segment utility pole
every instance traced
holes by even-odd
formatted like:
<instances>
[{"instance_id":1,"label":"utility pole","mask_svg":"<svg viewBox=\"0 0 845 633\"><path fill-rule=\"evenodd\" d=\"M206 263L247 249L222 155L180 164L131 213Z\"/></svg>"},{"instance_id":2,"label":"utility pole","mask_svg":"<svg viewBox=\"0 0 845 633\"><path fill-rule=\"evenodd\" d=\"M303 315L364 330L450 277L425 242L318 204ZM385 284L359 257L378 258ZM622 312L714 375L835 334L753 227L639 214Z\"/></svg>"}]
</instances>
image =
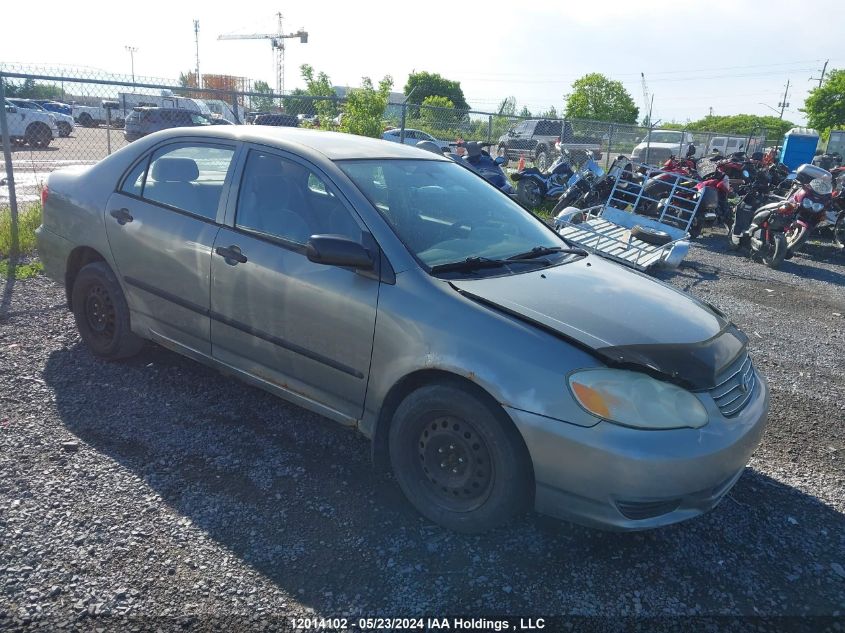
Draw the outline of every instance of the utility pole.
<instances>
[{"instance_id":1,"label":"utility pole","mask_svg":"<svg viewBox=\"0 0 845 633\"><path fill-rule=\"evenodd\" d=\"M130 53L132 83L134 87L135 82L134 67L134 53L138 51L137 47L126 45L125 50Z\"/></svg>"},{"instance_id":2,"label":"utility pole","mask_svg":"<svg viewBox=\"0 0 845 633\"><path fill-rule=\"evenodd\" d=\"M787 82L783 99L778 105L781 109L780 110L780 119L783 119L784 112L787 107L789 107L789 103L787 101L790 81L788 80Z\"/></svg>"},{"instance_id":3,"label":"utility pole","mask_svg":"<svg viewBox=\"0 0 845 633\"><path fill-rule=\"evenodd\" d=\"M712 117L713 115L713 108L711 105L709 108L709 116Z\"/></svg>"},{"instance_id":4,"label":"utility pole","mask_svg":"<svg viewBox=\"0 0 845 633\"><path fill-rule=\"evenodd\" d=\"M826 71L827 66L829 62L829 58L828 60L826 60L822 69L821 70L821 74L820 78L817 79L812 77L808 80L812 81L816 81L816 79L819 83L819 88L821 87L823 82Z\"/></svg>"},{"instance_id":5,"label":"utility pole","mask_svg":"<svg viewBox=\"0 0 845 633\"><path fill-rule=\"evenodd\" d=\"M199 20L195 19L193 21L195 37L196 59L196 67L195 71L197 88L201 88L200 73L200 66L199 49L198 40L199 24Z\"/></svg>"}]
</instances>

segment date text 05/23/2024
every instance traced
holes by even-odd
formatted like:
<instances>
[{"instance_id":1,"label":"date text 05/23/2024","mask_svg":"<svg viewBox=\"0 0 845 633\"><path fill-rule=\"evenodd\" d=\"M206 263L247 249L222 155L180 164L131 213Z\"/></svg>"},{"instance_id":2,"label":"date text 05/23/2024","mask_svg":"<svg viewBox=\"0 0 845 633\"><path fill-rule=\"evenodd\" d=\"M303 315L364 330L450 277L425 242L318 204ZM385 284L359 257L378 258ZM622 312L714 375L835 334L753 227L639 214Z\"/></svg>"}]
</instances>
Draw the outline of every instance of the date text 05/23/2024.
<instances>
[{"instance_id":1,"label":"date text 05/23/2024","mask_svg":"<svg viewBox=\"0 0 845 633\"><path fill-rule=\"evenodd\" d=\"M469 631L521 631L544 630L546 623L544 618L498 618L494 619L480 618L442 617L406 618L341 618L312 617L308 618L292 618L290 623L295 631L344 631L356 628L363 631L400 630L421 630L425 631L440 630Z\"/></svg>"}]
</instances>

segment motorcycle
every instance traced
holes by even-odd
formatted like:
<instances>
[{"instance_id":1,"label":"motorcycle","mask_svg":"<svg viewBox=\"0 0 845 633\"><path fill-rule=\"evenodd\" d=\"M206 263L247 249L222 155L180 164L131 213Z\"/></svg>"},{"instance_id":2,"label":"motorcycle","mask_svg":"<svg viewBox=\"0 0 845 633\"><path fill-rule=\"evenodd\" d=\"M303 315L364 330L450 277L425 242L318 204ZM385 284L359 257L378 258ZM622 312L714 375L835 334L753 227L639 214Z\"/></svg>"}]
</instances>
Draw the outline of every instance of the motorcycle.
<instances>
[{"instance_id":1,"label":"motorcycle","mask_svg":"<svg viewBox=\"0 0 845 633\"><path fill-rule=\"evenodd\" d=\"M566 148L556 159L547 172L542 172L535 167L526 168L511 175L511 179L516 182L516 199L528 208L532 209L540 205L546 198L556 198L564 192L568 185L568 181L574 175L569 152Z\"/></svg>"},{"instance_id":2,"label":"motorcycle","mask_svg":"<svg viewBox=\"0 0 845 633\"><path fill-rule=\"evenodd\" d=\"M484 147L488 147L493 144L471 141L456 143L450 143L450 146L463 147L467 152L462 156L445 147L441 148L432 141L421 141L416 144L418 148L444 155L481 176L508 195L513 195L513 188L507 179L503 168L507 166L509 160L505 157L498 157L494 159Z\"/></svg>"},{"instance_id":3,"label":"motorcycle","mask_svg":"<svg viewBox=\"0 0 845 633\"><path fill-rule=\"evenodd\" d=\"M554 215L568 206L583 209L600 204L606 200L609 196L616 178L616 171L624 168L622 162L628 162L630 172L632 167L625 157L621 156L616 159L610 171L606 173L594 159L592 152L587 151L587 158L580 170L569 178L566 189L561 195L553 210Z\"/></svg>"},{"instance_id":4,"label":"motorcycle","mask_svg":"<svg viewBox=\"0 0 845 633\"><path fill-rule=\"evenodd\" d=\"M839 189L832 194L832 209L837 211L837 215L834 224L834 242L839 249L845 249L845 195L842 189Z\"/></svg>"},{"instance_id":5,"label":"motorcycle","mask_svg":"<svg viewBox=\"0 0 845 633\"><path fill-rule=\"evenodd\" d=\"M825 221L827 217L826 211L831 204L832 196L832 177L830 172L815 165L803 164L796 171L796 191L792 198L799 204L796 220L786 231L787 243L787 252L785 257L790 260L806 242L815 229Z\"/></svg>"},{"instance_id":6,"label":"motorcycle","mask_svg":"<svg viewBox=\"0 0 845 633\"><path fill-rule=\"evenodd\" d=\"M789 196L785 200L769 193L769 199L776 198L754 210L754 203L760 199L760 192L752 191L737 205L734 222L729 237L731 248L736 249L743 245L749 245L752 258L760 261L770 268L777 268L789 255L791 246L793 255L810 234L807 218L812 214L823 213L830 199L830 181L824 178L825 171L815 166L804 164L797 171L794 185ZM798 218L802 209L807 216L803 221ZM823 178L812 178L820 174Z\"/></svg>"}]
</instances>

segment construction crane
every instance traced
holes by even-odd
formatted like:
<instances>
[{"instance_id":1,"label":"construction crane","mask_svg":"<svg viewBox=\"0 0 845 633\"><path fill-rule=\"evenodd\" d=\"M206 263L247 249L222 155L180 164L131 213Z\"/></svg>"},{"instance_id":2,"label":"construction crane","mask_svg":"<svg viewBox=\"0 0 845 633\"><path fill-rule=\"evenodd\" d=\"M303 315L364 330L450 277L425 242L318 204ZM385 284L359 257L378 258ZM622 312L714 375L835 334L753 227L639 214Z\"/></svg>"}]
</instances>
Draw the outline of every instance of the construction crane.
<instances>
[{"instance_id":1,"label":"construction crane","mask_svg":"<svg viewBox=\"0 0 845 633\"><path fill-rule=\"evenodd\" d=\"M650 110L651 104L649 97L649 93L644 73L641 71L641 78L643 97L643 104L644 122L650 127L651 108Z\"/></svg>"},{"instance_id":2,"label":"construction crane","mask_svg":"<svg viewBox=\"0 0 845 633\"><path fill-rule=\"evenodd\" d=\"M218 36L218 40L227 40L262 39L270 41L276 67L276 75L277 91L280 95L284 93L285 77L285 39L299 38L301 43L308 43L308 33L302 28L295 33L284 34L283 27L283 17L281 13L277 13L278 25L278 29L276 33L264 34L223 34Z\"/></svg>"}]
</instances>

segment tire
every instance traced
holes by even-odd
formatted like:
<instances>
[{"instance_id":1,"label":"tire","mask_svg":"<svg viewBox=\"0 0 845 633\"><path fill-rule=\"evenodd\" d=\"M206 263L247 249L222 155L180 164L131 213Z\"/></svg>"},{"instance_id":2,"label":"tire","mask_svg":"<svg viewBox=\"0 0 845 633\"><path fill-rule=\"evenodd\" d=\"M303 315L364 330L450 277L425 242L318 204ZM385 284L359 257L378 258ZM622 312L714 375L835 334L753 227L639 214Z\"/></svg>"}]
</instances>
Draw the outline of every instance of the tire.
<instances>
[{"instance_id":1,"label":"tire","mask_svg":"<svg viewBox=\"0 0 845 633\"><path fill-rule=\"evenodd\" d=\"M574 204L578 199L578 191L574 188L568 188L561 196L553 209L552 213L556 215L565 208L575 205Z\"/></svg>"},{"instance_id":2,"label":"tire","mask_svg":"<svg viewBox=\"0 0 845 633\"><path fill-rule=\"evenodd\" d=\"M839 249L845 249L845 212L840 212L837 218L834 228L834 242Z\"/></svg>"},{"instance_id":3,"label":"tire","mask_svg":"<svg viewBox=\"0 0 845 633\"><path fill-rule=\"evenodd\" d=\"M793 239L786 237L785 236L787 247L785 258L790 260L796 254L808 239L811 232L809 228L802 226L801 227Z\"/></svg>"},{"instance_id":4,"label":"tire","mask_svg":"<svg viewBox=\"0 0 845 633\"><path fill-rule=\"evenodd\" d=\"M522 204L530 209L534 209L543 203L544 195L539 184L532 178L522 178L517 183L517 198Z\"/></svg>"},{"instance_id":5,"label":"tire","mask_svg":"<svg viewBox=\"0 0 845 633\"><path fill-rule=\"evenodd\" d=\"M668 233L639 225L634 225L631 230L631 235L635 238L647 243L655 245L663 245L672 241L672 237Z\"/></svg>"},{"instance_id":6,"label":"tire","mask_svg":"<svg viewBox=\"0 0 845 633\"><path fill-rule=\"evenodd\" d=\"M535 165L540 172L545 173L549 165L548 154L544 147L537 151L534 162Z\"/></svg>"},{"instance_id":7,"label":"tire","mask_svg":"<svg viewBox=\"0 0 845 633\"><path fill-rule=\"evenodd\" d=\"M69 137L72 131L72 127L64 121L57 123L57 125L60 137Z\"/></svg>"},{"instance_id":8,"label":"tire","mask_svg":"<svg viewBox=\"0 0 845 633\"><path fill-rule=\"evenodd\" d=\"M394 414L389 433L389 452L393 472L404 494L420 514L443 527L463 533L479 533L500 525L529 509L533 496L533 477L530 459L521 437L505 413L481 397L459 386L446 383L424 386L408 395Z\"/></svg>"},{"instance_id":9,"label":"tire","mask_svg":"<svg viewBox=\"0 0 845 633\"><path fill-rule=\"evenodd\" d=\"M105 262L93 262L83 267L76 276L71 295L71 305L75 320L82 339L94 355L105 360L116 360L133 356L139 352L143 345L143 340L131 331L128 305L116 277Z\"/></svg>"},{"instance_id":10,"label":"tire","mask_svg":"<svg viewBox=\"0 0 845 633\"><path fill-rule=\"evenodd\" d=\"M82 126L87 127L94 127L94 122L90 114L86 113L82 113L79 117L79 122Z\"/></svg>"},{"instance_id":11,"label":"tire","mask_svg":"<svg viewBox=\"0 0 845 633\"><path fill-rule=\"evenodd\" d=\"M767 245L761 250L753 252L753 255L769 268L776 269L780 266L786 257L787 253L787 241L786 236L782 233L778 232L773 235L774 245Z\"/></svg>"},{"instance_id":12,"label":"tire","mask_svg":"<svg viewBox=\"0 0 845 633\"><path fill-rule=\"evenodd\" d=\"M37 148L45 148L49 146L53 138L52 132L46 124L40 122L36 122L29 125L26 130L25 137L27 143L31 146Z\"/></svg>"}]
</instances>

